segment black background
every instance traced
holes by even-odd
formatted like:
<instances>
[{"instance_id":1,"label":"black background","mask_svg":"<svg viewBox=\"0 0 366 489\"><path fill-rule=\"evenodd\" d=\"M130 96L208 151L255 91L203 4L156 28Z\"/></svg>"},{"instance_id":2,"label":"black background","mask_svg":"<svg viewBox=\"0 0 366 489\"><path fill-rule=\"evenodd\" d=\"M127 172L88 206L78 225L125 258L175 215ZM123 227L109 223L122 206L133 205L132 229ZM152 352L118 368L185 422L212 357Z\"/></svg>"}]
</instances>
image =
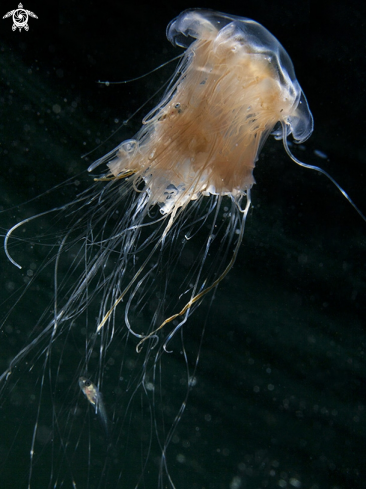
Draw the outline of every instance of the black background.
<instances>
[{"instance_id":1,"label":"black background","mask_svg":"<svg viewBox=\"0 0 366 489\"><path fill-rule=\"evenodd\" d=\"M208 322L197 375L197 383L178 431L182 439L193 439L182 447L187 461L176 468L172 457L172 475L177 488L277 487L336 488L364 488L365 412L365 223L325 177L298 167L286 156L280 142L268 141L255 168L256 185L244 243L235 267L216 292ZM362 211L366 213L365 132L366 17L358 2L243 2L241 6L231 2L192 5L184 3L63 2L58 5L32 1L22 4L39 17L29 20L29 32L11 31L11 19L0 20L1 57L0 186L2 210L18 205L85 169L90 162L136 132L150 104L105 142L123 122L156 91L175 68L173 64L142 80L110 88L96 84L97 80L124 80L144 74L177 54L164 36L168 22L187 7L207 7L257 20L278 38L292 58L298 79L306 95L315 120L314 134L304 147L293 149L298 158L326 169L349 194ZM35 202L0 214L2 230L54 204L47 196L41 203ZM9 467L4 456L2 487L26 487L27 459ZM9 283L21 283L27 269L19 271L1 255L2 297L9 293ZM7 453L16 427L6 402L1 403L0 417L8 436L0 437L0 453ZM6 321L1 332L2 368L19 347L6 329ZM30 330L36 319L36 311L26 311L19 327ZM2 15L15 8L16 1L1 3ZM79 157L101 143L105 143L86 159ZM157 480L149 480L144 486L156 488ZM315 155L315 150L325 153L326 159ZM72 189L61 198L72 199ZM200 430L200 439L192 437L195 430Z\"/></svg>"}]
</instances>

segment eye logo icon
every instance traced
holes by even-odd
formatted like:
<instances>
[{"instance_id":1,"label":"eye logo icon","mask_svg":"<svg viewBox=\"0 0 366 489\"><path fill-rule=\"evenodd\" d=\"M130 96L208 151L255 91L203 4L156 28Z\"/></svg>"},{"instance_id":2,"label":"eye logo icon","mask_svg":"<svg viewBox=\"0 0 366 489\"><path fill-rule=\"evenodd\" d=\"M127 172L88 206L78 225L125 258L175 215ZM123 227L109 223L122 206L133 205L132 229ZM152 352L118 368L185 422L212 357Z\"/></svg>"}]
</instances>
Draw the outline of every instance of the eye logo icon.
<instances>
[{"instance_id":1,"label":"eye logo icon","mask_svg":"<svg viewBox=\"0 0 366 489\"><path fill-rule=\"evenodd\" d=\"M18 8L14 10L10 11L3 16L3 19L7 18L12 16L13 20L12 30L14 31L18 28L20 32L24 28L25 32L29 30L28 22L28 18L31 17L38 19L38 18L33 12L24 9L22 4L19 2Z\"/></svg>"}]
</instances>

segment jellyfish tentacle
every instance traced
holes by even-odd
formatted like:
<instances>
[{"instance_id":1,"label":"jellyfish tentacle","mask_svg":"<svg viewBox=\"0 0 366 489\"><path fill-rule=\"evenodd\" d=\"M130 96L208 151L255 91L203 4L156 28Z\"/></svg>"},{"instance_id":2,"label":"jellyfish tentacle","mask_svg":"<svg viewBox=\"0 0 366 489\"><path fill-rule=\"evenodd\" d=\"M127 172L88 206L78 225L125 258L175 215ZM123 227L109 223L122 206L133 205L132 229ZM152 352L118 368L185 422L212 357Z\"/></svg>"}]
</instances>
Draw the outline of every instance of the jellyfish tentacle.
<instances>
[{"instance_id":1,"label":"jellyfish tentacle","mask_svg":"<svg viewBox=\"0 0 366 489\"><path fill-rule=\"evenodd\" d=\"M291 159L297 164L307 169L313 170L318 172L322 174L327 177L340 192L352 206L363 220L366 221L366 217L363 213L353 201L346 191L340 186L337 182L328 172L321 168L317 166L308 164L303 162L294 156L288 146L286 134L285 129L285 122L282 122L283 128L283 144L286 152Z\"/></svg>"},{"instance_id":2,"label":"jellyfish tentacle","mask_svg":"<svg viewBox=\"0 0 366 489\"><path fill-rule=\"evenodd\" d=\"M94 179L95 182L105 181L109 181L123 179L127 178L130 176L134 175L136 172L137 171L132 169L127 171L126 171L121 174L117 176L111 175L95 178Z\"/></svg>"},{"instance_id":3,"label":"jellyfish tentacle","mask_svg":"<svg viewBox=\"0 0 366 489\"><path fill-rule=\"evenodd\" d=\"M233 266L236 260L244 235L245 225L251 202L250 189L248 189L246 193L246 205L243 211L238 202L238 208L242 215L242 224L240 228L240 233L231 260L222 273L213 283L194 296L182 309L180 312L175 314L164 320L164 322L156 329L147 335L140 341L136 347L136 352L140 353L144 342L153 335L154 335L166 325L170 322L186 313L191 307L194 304L201 299L221 282L229 272Z\"/></svg>"},{"instance_id":4,"label":"jellyfish tentacle","mask_svg":"<svg viewBox=\"0 0 366 489\"><path fill-rule=\"evenodd\" d=\"M97 82L98 84L102 84L108 86L112 85L125 84L139 80L144 78L164 67L177 60L183 57L184 55L185 54L180 54L154 68L150 71L144 74L130 79L119 81L104 81L98 80Z\"/></svg>"},{"instance_id":5,"label":"jellyfish tentacle","mask_svg":"<svg viewBox=\"0 0 366 489\"><path fill-rule=\"evenodd\" d=\"M10 262L19 269L22 269L22 266L15 261L11 256L8 249L8 243L11 236L14 231L21 226L41 217L57 211L64 210L68 207L80 202L84 201L89 197L85 196L69 204L63 205L46 211L35 215L21 221L14 225L6 234L4 240L4 250L7 257Z\"/></svg>"},{"instance_id":6,"label":"jellyfish tentacle","mask_svg":"<svg viewBox=\"0 0 366 489\"><path fill-rule=\"evenodd\" d=\"M102 320L99 324L95 333L99 333L115 309L122 300L141 274L157 250L159 246L163 243L166 236L174 222L174 218L176 213L176 209L172 211L172 212L169 220L161 236L155 244L153 248L141 266L137 271L129 283L125 288L109 310L105 315ZM140 337L140 335L136 333L133 333L135 336ZM147 336L151 337L153 333L152 333ZM132 330L129 331L132 332Z\"/></svg>"}]
</instances>

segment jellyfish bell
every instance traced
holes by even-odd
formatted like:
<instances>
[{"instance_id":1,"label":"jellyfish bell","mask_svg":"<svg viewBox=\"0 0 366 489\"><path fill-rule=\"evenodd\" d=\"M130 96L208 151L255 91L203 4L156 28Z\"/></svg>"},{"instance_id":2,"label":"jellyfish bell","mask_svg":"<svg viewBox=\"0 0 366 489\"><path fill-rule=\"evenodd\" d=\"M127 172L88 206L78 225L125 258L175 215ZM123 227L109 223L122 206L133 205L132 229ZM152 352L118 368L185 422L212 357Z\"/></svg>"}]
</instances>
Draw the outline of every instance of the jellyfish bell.
<instances>
[{"instance_id":1,"label":"jellyfish bell","mask_svg":"<svg viewBox=\"0 0 366 489\"><path fill-rule=\"evenodd\" d=\"M24 381L21 375L36 376L39 388L33 396L37 403L36 418L30 429L29 489L43 470L42 456L53 458L47 481L48 486L59 487L71 481L74 487L85 487L85 480L104 483L99 461L104 452L96 437L85 437L84 403L77 388L80 378L88 378L102 394L111 428L113 465L106 461L104 467L111 487L144 486L144 478L155 473L161 487L174 487L167 462L167 452L193 386L201 345L185 349L183 327L207 293L213 290L232 268L239 250L250 205L250 192L254 183L253 170L261 148L269 135L282 140L287 153L301 165L288 149L287 138L291 133L296 142L306 141L313 129L313 120L305 97L295 76L291 60L282 46L264 27L252 20L206 10L186 10L169 24L166 35L172 44L186 49L161 101L144 119L142 127L134 138L125 141L89 167L90 172L106 163L107 168L90 189L80 193L74 201L54 209L67 221L66 231L47 258L47 264L54 267L54 298L51 310L47 310L36 324L29 341L12 360L1 376L0 395L4 403L9 392L18 394L23 381L29 389L32 384ZM179 379L184 392L174 409L167 409L161 400L174 382L165 363L174 361L175 341L180 341L180 351L187 366L185 379ZM5 249L12 262L17 264L10 251L12 234L23 224L33 222L36 216L15 225L6 236ZM49 439L50 446L37 451L41 425L51 432ZM52 393L52 423L46 421L47 382ZM140 405L141 418L130 411ZM192 248L189 259L184 254ZM160 464L155 463L159 451Z\"/></svg>"},{"instance_id":2,"label":"jellyfish bell","mask_svg":"<svg viewBox=\"0 0 366 489\"><path fill-rule=\"evenodd\" d=\"M253 20L206 10L186 10L171 22L167 29L167 37L172 44L186 49L168 90L159 104L144 119L144 124L134 139L122 144L115 156L107 165L115 177L126 171L133 171L137 180L143 179L149 196L149 205L159 204L162 213L166 214L177 208L185 206L188 202L211 194L241 198L254 184L253 169L260 150L270 133L278 139L284 139L291 133L297 142L303 142L311 135L313 128L313 119L305 97L296 78L291 60L277 39L262 26Z\"/></svg>"}]
</instances>

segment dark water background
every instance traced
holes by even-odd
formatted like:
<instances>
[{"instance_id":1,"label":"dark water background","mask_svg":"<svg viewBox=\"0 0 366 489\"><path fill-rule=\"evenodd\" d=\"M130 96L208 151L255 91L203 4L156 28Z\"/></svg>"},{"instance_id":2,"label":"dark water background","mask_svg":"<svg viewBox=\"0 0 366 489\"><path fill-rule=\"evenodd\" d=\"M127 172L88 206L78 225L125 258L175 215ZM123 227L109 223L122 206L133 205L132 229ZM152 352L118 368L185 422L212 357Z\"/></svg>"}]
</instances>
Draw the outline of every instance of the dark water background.
<instances>
[{"instance_id":1,"label":"dark water background","mask_svg":"<svg viewBox=\"0 0 366 489\"><path fill-rule=\"evenodd\" d=\"M197 373L197 384L192 391L185 414L177 430L182 445L172 447L170 466L176 488L234 488L285 487L349 489L365 487L366 419L365 380L366 376L365 285L366 225L341 195L324 177L296 166L285 154L280 142L268 141L254 170L257 183L252 191L253 206L248 219L245 238L235 267L219 287L210 310ZM109 137L119 125L153 94L174 69L173 65L135 83L106 88L95 81L128 79L145 73L177 54L165 39L165 25L183 9L194 5L172 3L143 5L108 1L101 3L65 2L57 7L31 0L23 5L40 17L29 21L30 32L12 32L10 19L1 20L0 86L0 195L2 210L19 205L85 169L90 162L136 132L149 105L85 160L79 157ZM365 183L366 144L365 131L366 16L356 2L302 3L257 1L236 8L231 2L198 5L253 18L263 24L279 39L289 53L315 119L315 133L303 147L293 150L299 158L328 170L366 214ZM2 399L0 444L2 488L25 488L30 441L17 438L17 409ZM32 307L15 312L16 337L6 322L0 336L1 372L19 349L44 308L46 283L40 283ZM20 272L1 255L1 298L11 297L2 309L14 301L31 265L42 260L41 252L18 246L17 258L25 265ZM20 220L72 199L76 190L73 185L57 194L57 203L53 194L0 215L2 231ZM187 332L199 331L210 300L206 298L206 311L190 317ZM16 2L2 2L2 15L15 8ZM49 469L44 461L45 483L36 487L46 487ZM17 403L25 410L29 401L25 397ZM157 487L156 479L145 482L145 487ZM315 149L328 155L324 159L314 154ZM29 397L37 386L26 385ZM175 405L174 392L165 401ZM176 460L176 453L184 454L184 462ZM7 463L10 446L15 456ZM94 487L86 481L77 487ZM180 375L172 369L171 379Z\"/></svg>"}]
</instances>

